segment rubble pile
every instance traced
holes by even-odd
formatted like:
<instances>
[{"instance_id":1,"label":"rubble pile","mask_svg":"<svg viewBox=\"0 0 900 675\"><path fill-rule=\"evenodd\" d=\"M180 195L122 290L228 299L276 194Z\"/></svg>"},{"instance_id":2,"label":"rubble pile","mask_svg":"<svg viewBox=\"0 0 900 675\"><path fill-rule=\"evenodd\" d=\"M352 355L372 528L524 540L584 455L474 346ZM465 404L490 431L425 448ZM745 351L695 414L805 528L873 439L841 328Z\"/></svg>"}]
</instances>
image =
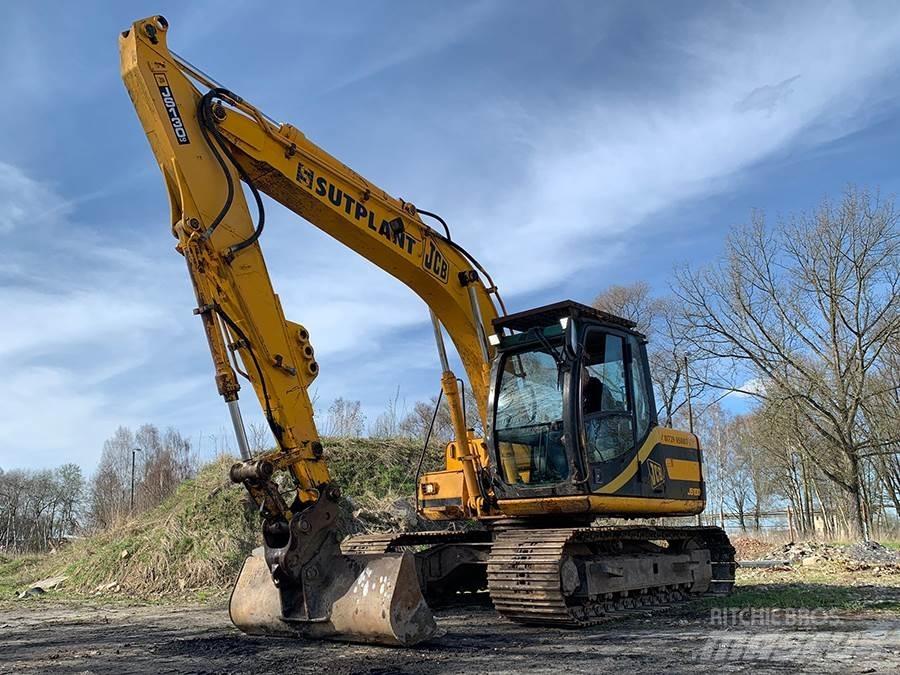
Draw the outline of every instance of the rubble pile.
<instances>
[{"instance_id":1,"label":"rubble pile","mask_svg":"<svg viewBox=\"0 0 900 675\"><path fill-rule=\"evenodd\" d=\"M891 550L874 541L858 543L846 547L845 552L855 560L862 562L900 564L900 551Z\"/></svg>"},{"instance_id":2,"label":"rubble pile","mask_svg":"<svg viewBox=\"0 0 900 675\"><path fill-rule=\"evenodd\" d=\"M399 531L403 532L427 529L428 522L419 518L413 500L406 498L387 498L380 500L369 500L367 507L359 507L352 499L346 499L345 507L350 513L351 521L344 525L343 529L345 534L358 534Z\"/></svg>"},{"instance_id":3,"label":"rubble pile","mask_svg":"<svg viewBox=\"0 0 900 675\"><path fill-rule=\"evenodd\" d=\"M736 559L741 560L757 560L765 558L767 553L771 552L773 544L759 539L745 536L731 536L731 542L736 551Z\"/></svg>"},{"instance_id":4,"label":"rubble pile","mask_svg":"<svg viewBox=\"0 0 900 675\"><path fill-rule=\"evenodd\" d=\"M848 545L842 545L811 541L788 543L770 550L763 555L761 559L779 561L793 566L814 567L839 566L848 571L869 570L876 574L900 574L900 552L888 549L873 541Z\"/></svg>"}]
</instances>

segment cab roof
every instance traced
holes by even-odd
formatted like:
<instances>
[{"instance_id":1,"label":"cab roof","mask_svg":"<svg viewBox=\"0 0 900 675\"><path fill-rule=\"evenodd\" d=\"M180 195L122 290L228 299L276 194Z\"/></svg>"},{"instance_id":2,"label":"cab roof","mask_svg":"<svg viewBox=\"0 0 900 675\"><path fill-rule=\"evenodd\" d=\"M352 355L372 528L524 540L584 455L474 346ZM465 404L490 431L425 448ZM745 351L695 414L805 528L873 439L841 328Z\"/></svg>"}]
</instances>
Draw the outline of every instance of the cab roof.
<instances>
[{"instance_id":1,"label":"cab roof","mask_svg":"<svg viewBox=\"0 0 900 675\"><path fill-rule=\"evenodd\" d=\"M522 332L534 328L545 328L559 324L560 319L567 317L576 319L583 318L589 319L602 323L610 324L639 334L635 329L637 325L634 321L570 300L566 300L497 318L493 320L493 326L499 333L503 329Z\"/></svg>"}]
</instances>

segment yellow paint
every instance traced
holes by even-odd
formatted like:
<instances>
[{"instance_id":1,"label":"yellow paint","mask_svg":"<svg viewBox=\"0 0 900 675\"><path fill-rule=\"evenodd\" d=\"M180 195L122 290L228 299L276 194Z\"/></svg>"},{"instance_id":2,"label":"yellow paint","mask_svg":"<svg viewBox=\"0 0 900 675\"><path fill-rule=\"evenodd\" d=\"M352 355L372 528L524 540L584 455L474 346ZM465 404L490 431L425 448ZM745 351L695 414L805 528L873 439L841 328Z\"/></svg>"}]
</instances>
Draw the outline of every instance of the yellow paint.
<instances>
[{"instance_id":1,"label":"yellow paint","mask_svg":"<svg viewBox=\"0 0 900 675\"><path fill-rule=\"evenodd\" d=\"M530 481L531 453L530 446L518 443L504 442L498 442L497 446L504 477L507 483L514 484L519 481L526 484Z\"/></svg>"},{"instance_id":2,"label":"yellow paint","mask_svg":"<svg viewBox=\"0 0 900 675\"><path fill-rule=\"evenodd\" d=\"M218 391L229 401L237 398L240 385L231 357L233 347L263 409L271 408L271 422L281 429L279 449L268 456L278 467L287 467L297 480L297 496L304 503L317 498L319 487L331 481L326 464L317 451L320 443L308 390L319 369L307 329L286 319L268 274L259 241L231 256L228 249L252 237L255 225L242 190L238 168L242 169L257 188L403 283L422 298L449 333L468 376L479 414L486 429L490 363L495 350L490 346L485 360L476 327L479 321L489 334L498 310L481 280L473 282L478 306L474 318L467 291L458 275L472 270L469 261L424 222L413 205L392 196L333 157L290 124L271 124L256 107L242 100L223 105L217 127L233 157L223 170L202 134L198 106L203 94L194 82L213 87L204 75L177 60L167 48L167 24L157 16L135 22L119 39L122 76L161 171L169 198L171 231L186 262L214 366ZM696 449L696 437L685 432L656 428L623 471L599 490L601 495L538 500L501 501L501 510L509 515L589 511L601 513L694 513L702 507L701 501L610 497L630 480L658 443ZM483 440L469 438L464 456L453 447L447 449L447 472L434 472L440 494L461 502L462 510L455 517L469 517L472 505L481 517L492 515L474 494L471 469L489 465ZM504 453L502 471L527 479L528 469L515 447ZM232 202L210 237L202 236L219 216L225 202L229 179L234 188ZM456 439L461 444L466 436L456 415ZM226 327L216 307L229 317L235 327ZM340 270L322 283L340 283Z\"/></svg>"},{"instance_id":3,"label":"yellow paint","mask_svg":"<svg viewBox=\"0 0 900 675\"><path fill-rule=\"evenodd\" d=\"M687 448L698 449L697 439L693 434L664 427L654 427L638 452L618 475L597 490L598 494L614 494L630 481L637 473L639 464L646 460L658 444L662 443Z\"/></svg>"},{"instance_id":4,"label":"yellow paint","mask_svg":"<svg viewBox=\"0 0 900 675\"><path fill-rule=\"evenodd\" d=\"M461 470L456 470L452 471L442 471L428 472L421 477L418 488L419 492L419 499L423 501L433 500L460 499L466 498L466 488L463 475ZM426 483L432 483L436 488L433 494L428 495L423 492L422 485Z\"/></svg>"},{"instance_id":5,"label":"yellow paint","mask_svg":"<svg viewBox=\"0 0 900 675\"><path fill-rule=\"evenodd\" d=\"M675 480L699 482L701 479L700 465L697 461L668 458L665 461L667 474L671 480Z\"/></svg>"},{"instance_id":6,"label":"yellow paint","mask_svg":"<svg viewBox=\"0 0 900 675\"><path fill-rule=\"evenodd\" d=\"M672 499L594 495L505 500L499 500L499 508L504 514L512 516L531 516L549 513L592 513L610 515L634 516L659 514L669 516L694 515L703 511L706 502L698 499Z\"/></svg>"}]
</instances>

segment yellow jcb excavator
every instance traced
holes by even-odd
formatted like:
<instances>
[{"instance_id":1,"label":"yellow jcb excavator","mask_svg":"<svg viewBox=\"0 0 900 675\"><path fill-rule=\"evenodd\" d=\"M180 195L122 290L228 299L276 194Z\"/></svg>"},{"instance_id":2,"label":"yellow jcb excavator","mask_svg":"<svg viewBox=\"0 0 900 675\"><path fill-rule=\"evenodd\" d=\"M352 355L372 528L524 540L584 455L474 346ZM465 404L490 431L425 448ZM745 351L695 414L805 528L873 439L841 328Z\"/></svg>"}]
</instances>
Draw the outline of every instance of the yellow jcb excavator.
<instances>
[{"instance_id":1,"label":"yellow jcb excavator","mask_svg":"<svg viewBox=\"0 0 900 675\"><path fill-rule=\"evenodd\" d=\"M161 15L135 22L119 39L122 76L162 172L169 195L172 233L186 262L212 358L218 390L227 403L241 455L229 475L247 489L261 516L264 547L245 561L229 602L232 621L244 632L408 645L430 638L437 629L428 603L465 591L487 590L499 614L516 622L558 626L585 626L637 605L668 603L700 594L728 594L734 583L733 548L720 528L591 525L596 518L653 518L699 514L706 502L697 437L658 425L644 339L631 322L568 300L508 315L493 280L474 257L454 239L442 218L386 193L321 149L295 127L276 122L167 48L168 24ZM358 536L339 542L335 531L340 490L329 474L308 391L319 370L308 329L285 318L269 277L260 244L265 222L263 192L410 287L429 306L442 371L442 392L451 413L455 440L447 446L445 470L420 475L416 494L421 516L433 522L478 521L480 528ZM278 445L274 451L251 455L238 405L239 375L251 384ZM467 428L461 384L449 366L443 331L450 335L470 384L486 437L479 438ZM257 219L251 217L242 183L254 200ZM285 500L284 479L293 486Z\"/></svg>"}]
</instances>

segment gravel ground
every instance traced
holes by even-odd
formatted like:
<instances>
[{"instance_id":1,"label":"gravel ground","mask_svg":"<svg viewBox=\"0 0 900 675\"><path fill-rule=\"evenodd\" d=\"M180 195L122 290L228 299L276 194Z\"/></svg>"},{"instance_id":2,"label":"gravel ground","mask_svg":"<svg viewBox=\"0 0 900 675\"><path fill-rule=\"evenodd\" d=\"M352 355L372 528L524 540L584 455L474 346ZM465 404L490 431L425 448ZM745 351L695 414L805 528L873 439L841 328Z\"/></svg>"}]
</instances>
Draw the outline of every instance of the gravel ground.
<instances>
[{"instance_id":1,"label":"gravel ground","mask_svg":"<svg viewBox=\"0 0 900 675\"><path fill-rule=\"evenodd\" d=\"M616 669L631 673L688 672L783 672L900 673L900 616L881 613L855 613L752 610L737 611L682 608L638 614L579 632L519 626L498 618L489 606L458 607L437 612L438 620L446 634L427 645L410 649L377 647L244 636L231 626L224 606L187 607L55 604L44 599L0 606L0 673L321 673L358 674L517 673L593 673Z\"/></svg>"}]
</instances>

